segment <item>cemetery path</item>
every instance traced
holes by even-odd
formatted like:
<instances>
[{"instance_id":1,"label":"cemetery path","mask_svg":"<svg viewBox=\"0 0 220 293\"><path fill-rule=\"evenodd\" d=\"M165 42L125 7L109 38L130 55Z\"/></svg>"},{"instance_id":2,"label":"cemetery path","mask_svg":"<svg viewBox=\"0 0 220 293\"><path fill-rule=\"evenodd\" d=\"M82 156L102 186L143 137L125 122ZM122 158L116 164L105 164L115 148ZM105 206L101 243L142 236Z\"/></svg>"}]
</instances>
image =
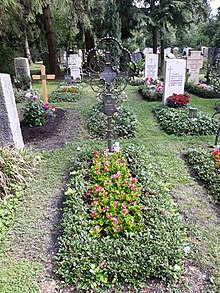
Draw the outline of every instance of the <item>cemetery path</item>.
<instances>
[{"instance_id":1,"label":"cemetery path","mask_svg":"<svg viewBox=\"0 0 220 293\"><path fill-rule=\"evenodd\" d=\"M80 132L80 124L81 124L79 116L74 110L70 110L56 109L56 114L54 117L50 117L47 121L45 125L41 126L37 126L31 127L26 124L21 120L21 129L24 142L26 147L31 148L35 150L52 150L63 147L67 144L72 142Z\"/></svg>"}]
</instances>

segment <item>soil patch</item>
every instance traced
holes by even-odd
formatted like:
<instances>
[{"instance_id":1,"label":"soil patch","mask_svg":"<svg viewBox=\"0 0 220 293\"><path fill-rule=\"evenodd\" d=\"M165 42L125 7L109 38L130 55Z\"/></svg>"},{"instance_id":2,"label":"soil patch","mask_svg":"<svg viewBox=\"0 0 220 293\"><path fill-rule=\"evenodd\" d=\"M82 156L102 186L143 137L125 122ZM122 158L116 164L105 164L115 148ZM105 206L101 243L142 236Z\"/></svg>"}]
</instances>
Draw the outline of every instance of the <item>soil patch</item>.
<instances>
[{"instance_id":1,"label":"soil patch","mask_svg":"<svg viewBox=\"0 0 220 293\"><path fill-rule=\"evenodd\" d=\"M30 127L29 125L25 124L23 120L20 122L22 134L25 146L31 148L35 150L51 150L55 149L60 148L73 141L79 135L80 131L80 127L81 123L79 115L74 110L70 110L56 109L56 115L47 119L46 123L42 126L36 126ZM22 117L22 113L20 113L19 117Z\"/></svg>"}]
</instances>

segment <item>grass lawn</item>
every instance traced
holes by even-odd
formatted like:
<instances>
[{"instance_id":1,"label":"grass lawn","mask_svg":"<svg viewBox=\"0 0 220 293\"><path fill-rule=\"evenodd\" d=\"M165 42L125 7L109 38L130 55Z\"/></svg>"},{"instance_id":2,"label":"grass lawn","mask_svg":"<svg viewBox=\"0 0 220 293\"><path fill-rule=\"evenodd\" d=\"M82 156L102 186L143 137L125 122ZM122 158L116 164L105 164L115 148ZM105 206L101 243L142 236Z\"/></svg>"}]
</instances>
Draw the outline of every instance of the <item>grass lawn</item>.
<instances>
[{"instance_id":1,"label":"grass lawn","mask_svg":"<svg viewBox=\"0 0 220 293\"><path fill-rule=\"evenodd\" d=\"M25 199L20 202L15 217L15 223L1 252L0 265L0 293L41 292L39 288L44 288L52 286L50 271L46 265L49 261L44 258L50 244L46 243L52 232L47 230L55 228L52 214L56 215L61 205L57 206L50 205L51 199L61 188L65 188L64 184L71 159L77 155L77 149L87 146L101 146L106 150L107 142L89 139L86 129L86 119L91 108L97 102L94 92L87 85L83 90L83 99L70 103L55 103L56 108L74 109L83 117L85 131L82 136L70 145L58 150L39 152L41 161L34 179L27 188ZM198 266L201 270L208 271L212 285L212 292L219 292L220 288L220 240L219 217L219 207L216 207L214 201L202 186L192 178L188 168L182 156L189 148L204 147L214 144L214 136L188 136L178 137L166 134L160 129L155 118L152 113L152 109L160 104L159 102L147 102L141 99L135 87L128 85L126 89L128 96L127 104L133 109L139 121L138 133L135 138L120 140L121 147L131 144L144 145L149 152L160 165L166 175L166 179L172 191L172 195L187 226L188 234L188 241L191 246L189 261L193 266ZM214 105L217 100L209 100L191 96L190 106L196 106L199 110L211 115L214 113ZM48 86L49 93L56 88L56 81L49 81ZM32 87L39 90L42 84L36 81ZM187 292L191 292L191 284L186 284ZM24 245L22 246L20 239L24 239Z\"/></svg>"}]
</instances>

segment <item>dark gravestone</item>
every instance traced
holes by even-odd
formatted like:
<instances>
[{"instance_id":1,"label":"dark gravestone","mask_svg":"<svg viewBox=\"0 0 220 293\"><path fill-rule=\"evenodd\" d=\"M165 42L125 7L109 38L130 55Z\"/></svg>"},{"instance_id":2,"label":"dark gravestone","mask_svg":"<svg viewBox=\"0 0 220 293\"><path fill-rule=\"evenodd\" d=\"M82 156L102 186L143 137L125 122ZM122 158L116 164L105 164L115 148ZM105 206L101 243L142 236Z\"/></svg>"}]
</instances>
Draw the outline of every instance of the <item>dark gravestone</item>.
<instances>
[{"instance_id":1,"label":"dark gravestone","mask_svg":"<svg viewBox=\"0 0 220 293\"><path fill-rule=\"evenodd\" d=\"M118 111L115 106L116 104L116 100L109 95L107 95L104 99L104 106L103 104L102 112L108 116L113 116L114 113Z\"/></svg>"},{"instance_id":2,"label":"dark gravestone","mask_svg":"<svg viewBox=\"0 0 220 293\"><path fill-rule=\"evenodd\" d=\"M111 84L113 80L117 78L118 74L117 71L113 70L111 66L108 65L104 67L104 71L100 73L100 78L104 80L107 84Z\"/></svg>"}]
</instances>

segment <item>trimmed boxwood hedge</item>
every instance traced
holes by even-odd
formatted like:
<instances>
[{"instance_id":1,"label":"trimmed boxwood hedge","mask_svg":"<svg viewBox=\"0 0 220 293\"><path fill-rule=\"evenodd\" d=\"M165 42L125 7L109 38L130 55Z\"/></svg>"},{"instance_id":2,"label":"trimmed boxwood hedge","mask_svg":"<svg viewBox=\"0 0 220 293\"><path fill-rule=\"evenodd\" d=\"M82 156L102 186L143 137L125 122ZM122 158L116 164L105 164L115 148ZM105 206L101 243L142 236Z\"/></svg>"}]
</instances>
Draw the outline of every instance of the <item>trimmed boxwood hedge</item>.
<instances>
[{"instance_id":1,"label":"trimmed boxwood hedge","mask_svg":"<svg viewBox=\"0 0 220 293\"><path fill-rule=\"evenodd\" d=\"M160 106L153 109L153 113L154 112L159 123L161 128L168 134L174 134L178 136L189 135L211 135L215 133L217 125L212 119L211 116L203 114L202 112L197 112L197 119L188 119L188 107L177 108L173 108Z\"/></svg>"},{"instance_id":2,"label":"trimmed boxwood hedge","mask_svg":"<svg viewBox=\"0 0 220 293\"><path fill-rule=\"evenodd\" d=\"M185 91L186 91L199 97L201 97L207 99L213 99L220 98L220 95L214 91L212 90L208 90L200 87L192 83L186 83L185 86Z\"/></svg>"},{"instance_id":3,"label":"trimmed boxwood hedge","mask_svg":"<svg viewBox=\"0 0 220 293\"><path fill-rule=\"evenodd\" d=\"M219 202L220 202L220 168L216 168L215 165L215 161L211 150L209 149L199 149L195 150L190 150L187 154L187 161L190 165L190 166L195 172L197 177L205 184L211 195L213 195L215 199Z\"/></svg>"},{"instance_id":4,"label":"trimmed boxwood hedge","mask_svg":"<svg viewBox=\"0 0 220 293\"><path fill-rule=\"evenodd\" d=\"M167 185L162 179L162 175L156 163L153 163L153 158L147 153L143 147L139 147L129 146L123 153L130 165L131 172L138 180L140 186L141 184L141 202L143 206L143 214L144 228L141 232L135 233L128 233L115 239L108 236L99 238L90 236L89 232L91 225L90 208L85 199L85 193L88 188L88 179L87 174L92 156L91 150L83 152L76 158L74 158L69 184L66 194L66 198L62 222L62 234L59 240L59 249L56 257L57 261L57 275L67 284L74 284L77 289L92 290L96 292L104 292L109 288L116 290L125 286L128 290L131 289L140 292L140 288L149 277L157 277L169 282L177 278L182 267L182 260L184 256L185 234L185 230L181 222L180 216L176 209L175 205L171 199Z\"/></svg>"}]
</instances>

